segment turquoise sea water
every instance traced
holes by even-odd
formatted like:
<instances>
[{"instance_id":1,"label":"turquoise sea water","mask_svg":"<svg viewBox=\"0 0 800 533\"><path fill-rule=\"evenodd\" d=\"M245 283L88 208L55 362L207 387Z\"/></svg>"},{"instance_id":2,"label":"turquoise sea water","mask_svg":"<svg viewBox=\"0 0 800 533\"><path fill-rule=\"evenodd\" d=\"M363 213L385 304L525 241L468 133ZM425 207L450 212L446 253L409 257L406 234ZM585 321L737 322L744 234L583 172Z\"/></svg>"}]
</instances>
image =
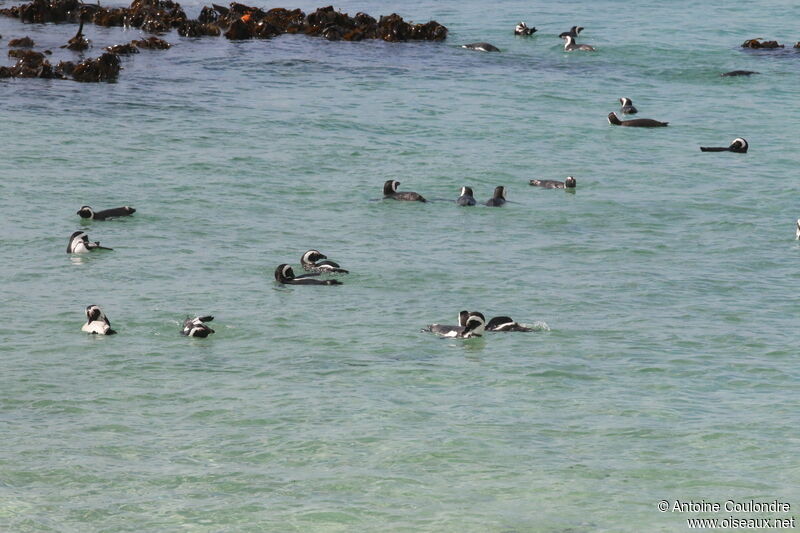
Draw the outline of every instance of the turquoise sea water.
<instances>
[{"instance_id":1,"label":"turquoise sea water","mask_svg":"<svg viewBox=\"0 0 800 533\"><path fill-rule=\"evenodd\" d=\"M345 1L335 7L349 13L398 14L417 23L434 19L451 29L445 43L330 42L300 35L244 42L165 35L174 48L126 57L117 84L87 84L50 80L1 80L3 140L0 162L0 298L0 531L429 531L433 532L684 531L689 516L728 517L730 513L660 513L658 501L788 501L792 513L735 515L793 517L800 503L797 282L798 154L800 52L793 50L800 13L795 3L759 1L712 7L686 2L483 3ZM432 322L453 323L462 308L537 325L536 333L494 334L468 341L442 340L420 330ZM272 279L275 265L293 263L314 247L351 271L341 287L278 287ZM465 184L484 202L497 184L507 186L510 203L502 209L460 208L446 201L412 204L377 200L388 178L431 199L453 200ZM0 53L10 38L29 35L57 61L76 57L58 47L75 33L75 25L27 25L2 17ZM671 121L668 129L613 128L605 121L622 96L633 98L640 116ZM120 334L100 339L80 332L86 305L100 304ZM133 218L84 224L74 213L84 203L97 208L134 205ZM72 257L64 253L68 236L79 228L115 251ZM215 335L205 340L180 337L180 322L188 314L214 314ZM140 37L140 31L90 26L92 51ZM557 34L577 23L586 27L578 40L598 47L597 54L565 54ZM698 146L724 146L740 135L751 143L748 155L701 153ZM576 176L576 193L529 187L529 178L561 179ZM783 51L743 51L737 46L755 36L786 43ZM472 41L492 41L503 53L476 53L457 46ZM528 40L511 35L519 19L540 30ZM752 78L719 78L733 68L759 71ZM305 1L289 5L309 12L322 5ZM182 3L196 17L202 3Z\"/></svg>"}]
</instances>

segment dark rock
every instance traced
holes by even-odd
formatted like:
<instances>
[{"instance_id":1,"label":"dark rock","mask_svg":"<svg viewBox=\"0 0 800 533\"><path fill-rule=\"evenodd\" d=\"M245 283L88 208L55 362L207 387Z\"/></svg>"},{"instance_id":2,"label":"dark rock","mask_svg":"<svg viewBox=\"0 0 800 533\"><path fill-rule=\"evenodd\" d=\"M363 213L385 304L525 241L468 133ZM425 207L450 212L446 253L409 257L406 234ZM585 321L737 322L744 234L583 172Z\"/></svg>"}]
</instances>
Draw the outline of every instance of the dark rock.
<instances>
[{"instance_id":1,"label":"dark rock","mask_svg":"<svg viewBox=\"0 0 800 533\"><path fill-rule=\"evenodd\" d=\"M26 36L26 37L15 39L13 39L8 42L8 46L11 47L28 48L32 48L35 44L31 38Z\"/></svg>"},{"instance_id":2,"label":"dark rock","mask_svg":"<svg viewBox=\"0 0 800 533\"><path fill-rule=\"evenodd\" d=\"M202 23L198 20L189 20L178 26L177 31L179 35L186 37L211 36L220 36L220 28L215 25L210 23Z\"/></svg>"},{"instance_id":3,"label":"dark rock","mask_svg":"<svg viewBox=\"0 0 800 533\"><path fill-rule=\"evenodd\" d=\"M139 53L139 49L135 45L131 43L126 43L108 47L105 49L110 53L118 55L127 55Z\"/></svg>"},{"instance_id":4,"label":"dark rock","mask_svg":"<svg viewBox=\"0 0 800 533\"><path fill-rule=\"evenodd\" d=\"M149 37L149 38L141 40L135 40L131 41L131 44L141 49L168 49L172 46L167 42L154 36Z\"/></svg>"},{"instance_id":5,"label":"dark rock","mask_svg":"<svg viewBox=\"0 0 800 533\"><path fill-rule=\"evenodd\" d=\"M197 20L202 24L206 24L210 23L215 22L219 19L219 14L215 9L207 7L203 7L199 15Z\"/></svg>"},{"instance_id":6,"label":"dark rock","mask_svg":"<svg viewBox=\"0 0 800 533\"><path fill-rule=\"evenodd\" d=\"M102 54L99 58L85 60L77 64L74 69L72 75L75 80L81 82L89 82L112 81L117 79L120 69L120 61L118 56L107 52Z\"/></svg>"},{"instance_id":7,"label":"dark rock","mask_svg":"<svg viewBox=\"0 0 800 533\"><path fill-rule=\"evenodd\" d=\"M776 41L762 41L761 38L746 40L742 45L743 48L760 49L769 49L784 48L784 45L780 44Z\"/></svg>"}]
</instances>

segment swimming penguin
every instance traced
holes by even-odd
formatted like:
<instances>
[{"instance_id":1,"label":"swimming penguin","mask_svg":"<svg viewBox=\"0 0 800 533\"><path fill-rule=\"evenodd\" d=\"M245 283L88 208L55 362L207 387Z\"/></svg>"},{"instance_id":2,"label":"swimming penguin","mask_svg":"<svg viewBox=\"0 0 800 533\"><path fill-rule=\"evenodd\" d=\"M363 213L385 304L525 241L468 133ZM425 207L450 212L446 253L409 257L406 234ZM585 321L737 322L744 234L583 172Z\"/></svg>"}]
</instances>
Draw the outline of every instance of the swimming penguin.
<instances>
[{"instance_id":1,"label":"swimming penguin","mask_svg":"<svg viewBox=\"0 0 800 533\"><path fill-rule=\"evenodd\" d=\"M537 31L536 27L529 28L524 21L520 21L516 26L514 32L515 35L527 36L531 35Z\"/></svg>"},{"instance_id":2,"label":"swimming penguin","mask_svg":"<svg viewBox=\"0 0 800 533\"><path fill-rule=\"evenodd\" d=\"M340 265L332 261L328 261L326 256L317 250L308 250L301 258L301 264L304 270L306 271L318 273L337 273L346 274L350 271L340 268Z\"/></svg>"},{"instance_id":3,"label":"swimming penguin","mask_svg":"<svg viewBox=\"0 0 800 533\"><path fill-rule=\"evenodd\" d=\"M500 49L493 45L489 43L483 42L477 42L475 43L471 43L463 45L462 44L462 48L474 50L478 51L491 52L500 52Z\"/></svg>"},{"instance_id":4,"label":"swimming penguin","mask_svg":"<svg viewBox=\"0 0 800 533\"><path fill-rule=\"evenodd\" d=\"M528 332L533 331L532 329L521 325L507 316L493 317L485 326L486 331L511 332Z\"/></svg>"},{"instance_id":5,"label":"swimming penguin","mask_svg":"<svg viewBox=\"0 0 800 533\"><path fill-rule=\"evenodd\" d=\"M342 283L337 280L326 280L314 279L310 276L314 276L317 274L311 274L296 276L295 275L291 267L287 264L281 264L276 269L274 274L277 282L282 284L303 285L341 285Z\"/></svg>"},{"instance_id":6,"label":"swimming penguin","mask_svg":"<svg viewBox=\"0 0 800 533\"><path fill-rule=\"evenodd\" d=\"M570 35L565 35L563 38L565 39L565 43L564 47L565 51L569 52L577 50L586 51L596 51L595 47L585 44L577 44L574 37Z\"/></svg>"},{"instance_id":7,"label":"swimming penguin","mask_svg":"<svg viewBox=\"0 0 800 533\"><path fill-rule=\"evenodd\" d=\"M570 37L576 38L578 35L584 28L579 26L573 26L569 31L560 33L558 38L563 38L567 36L572 36Z\"/></svg>"},{"instance_id":8,"label":"swimming penguin","mask_svg":"<svg viewBox=\"0 0 800 533\"><path fill-rule=\"evenodd\" d=\"M575 178L571 176L567 176L564 182L559 181L555 180L541 180L533 179L529 182L531 186L536 186L551 189L557 189L576 188L576 182Z\"/></svg>"},{"instance_id":9,"label":"swimming penguin","mask_svg":"<svg viewBox=\"0 0 800 533\"><path fill-rule=\"evenodd\" d=\"M476 206L476 201L473 195L473 191L471 187L465 187L467 186L461 188L461 192L459 198L455 201L460 206Z\"/></svg>"},{"instance_id":10,"label":"swimming penguin","mask_svg":"<svg viewBox=\"0 0 800 533\"><path fill-rule=\"evenodd\" d=\"M213 321L214 316L199 316L191 318L187 317L183 324L183 327L181 333L183 336L198 337L203 338L207 337L211 334L215 333L215 331L203 323Z\"/></svg>"},{"instance_id":11,"label":"swimming penguin","mask_svg":"<svg viewBox=\"0 0 800 533\"><path fill-rule=\"evenodd\" d=\"M104 210L95 213L90 206L82 206L77 212L77 214L84 218L102 221L107 219L116 217L129 216L136 212L136 209L128 206L126 206Z\"/></svg>"},{"instance_id":12,"label":"swimming penguin","mask_svg":"<svg viewBox=\"0 0 800 533\"><path fill-rule=\"evenodd\" d=\"M506 195L506 188L503 186L497 186L494 191L493 197L485 203L486 206L493 207L498 207L503 206L506 202L505 193Z\"/></svg>"},{"instance_id":13,"label":"swimming penguin","mask_svg":"<svg viewBox=\"0 0 800 533\"><path fill-rule=\"evenodd\" d=\"M486 324L484 315L479 312L469 312L464 322L464 325L455 327L451 326L440 326L436 324L429 326L429 330L443 337L450 338L465 338L480 337L484 333ZM438 326L436 329L440 331L434 331L434 326ZM438 328L449 328L447 329L440 329Z\"/></svg>"},{"instance_id":14,"label":"swimming penguin","mask_svg":"<svg viewBox=\"0 0 800 533\"><path fill-rule=\"evenodd\" d=\"M390 198L402 201L413 201L426 202L425 198L415 192L398 192L397 188L401 183L395 180L387 180L384 185L383 190L384 198Z\"/></svg>"},{"instance_id":15,"label":"swimming penguin","mask_svg":"<svg viewBox=\"0 0 800 533\"><path fill-rule=\"evenodd\" d=\"M652 119L643 118L641 119L634 119L622 121L613 112L608 114L608 122L613 125L633 127L664 127L668 126L668 122L662 122Z\"/></svg>"},{"instance_id":16,"label":"swimming penguin","mask_svg":"<svg viewBox=\"0 0 800 533\"><path fill-rule=\"evenodd\" d=\"M741 138L737 138L727 147L700 147L700 150L704 152L720 152L727 151L737 153L747 153L749 145L745 139Z\"/></svg>"},{"instance_id":17,"label":"swimming penguin","mask_svg":"<svg viewBox=\"0 0 800 533\"><path fill-rule=\"evenodd\" d=\"M469 311L464 310L459 313L458 326L435 324L428 326L425 331L429 331L444 336L453 336L459 332L462 331L470 314Z\"/></svg>"},{"instance_id":18,"label":"swimming penguin","mask_svg":"<svg viewBox=\"0 0 800 533\"><path fill-rule=\"evenodd\" d=\"M102 335L111 335L116 334L115 330L111 329L111 325L109 320L97 305L90 305L85 308L85 313L87 317L87 323L82 326L81 330L87 333Z\"/></svg>"},{"instance_id":19,"label":"swimming penguin","mask_svg":"<svg viewBox=\"0 0 800 533\"><path fill-rule=\"evenodd\" d=\"M113 250L113 249L101 246L98 242L90 242L87 234L82 231L76 231L70 237L67 248L66 253L84 253L89 252L94 249Z\"/></svg>"},{"instance_id":20,"label":"swimming penguin","mask_svg":"<svg viewBox=\"0 0 800 533\"><path fill-rule=\"evenodd\" d=\"M619 99L621 106L621 113L626 114L635 114L639 111L633 106L631 99L623 97Z\"/></svg>"},{"instance_id":21,"label":"swimming penguin","mask_svg":"<svg viewBox=\"0 0 800 533\"><path fill-rule=\"evenodd\" d=\"M726 77L745 76L749 76L753 74L758 74L760 73L755 71L739 70L736 70L732 71L720 74L721 77Z\"/></svg>"}]
</instances>

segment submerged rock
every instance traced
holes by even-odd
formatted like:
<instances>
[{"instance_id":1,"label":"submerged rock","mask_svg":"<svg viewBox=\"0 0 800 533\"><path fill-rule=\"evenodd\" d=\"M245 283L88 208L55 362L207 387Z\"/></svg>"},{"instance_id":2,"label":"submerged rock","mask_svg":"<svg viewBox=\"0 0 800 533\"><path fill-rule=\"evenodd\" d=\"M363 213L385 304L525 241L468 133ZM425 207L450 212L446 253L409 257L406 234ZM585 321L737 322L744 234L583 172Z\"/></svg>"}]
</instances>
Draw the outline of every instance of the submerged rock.
<instances>
[{"instance_id":1,"label":"submerged rock","mask_svg":"<svg viewBox=\"0 0 800 533\"><path fill-rule=\"evenodd\" d=\"M73 79L80 82L89 82L112 81L117 79L120 69L120 64L119 57L114 54L106 52L99 57L94 59L87 59L75 65L72 75Z\"/></svg>"},{"instance_id":2,"label":"submerged rock","mask_svg":"<svg viewBox=\"0 0 800 533\"><path fill-rule=\"evenodd\" d=\"M161 39L154 36L149 37L149 38L141 40L135 40L131 41L131 44L141 49L168 49L172 46L166 41Z\"/></svg>"},{"instance_id":3,"label":"submerged rock","mask_svg":"<svg viewBox=\"0 0 800 533\"><path fill-rule=\"evenodd\" d=\"M10 47L27 48L31 48L35 46L34 40L27 36L22 38L13 39L8 42L8 46Z\"/></svg>"},{"instance_id":4,"label":"submerged rock","mask_svg":"<svg viewBox=\"0 0 800 533\"><path fill-rule=\"evenodd\" d=\"M784 45L780 44L776 41L762 41L760 37L755 39L750 39L746 41L741 45L743 48L760 49L769 49L784 48Z\"/></svg>"}]
</instances>

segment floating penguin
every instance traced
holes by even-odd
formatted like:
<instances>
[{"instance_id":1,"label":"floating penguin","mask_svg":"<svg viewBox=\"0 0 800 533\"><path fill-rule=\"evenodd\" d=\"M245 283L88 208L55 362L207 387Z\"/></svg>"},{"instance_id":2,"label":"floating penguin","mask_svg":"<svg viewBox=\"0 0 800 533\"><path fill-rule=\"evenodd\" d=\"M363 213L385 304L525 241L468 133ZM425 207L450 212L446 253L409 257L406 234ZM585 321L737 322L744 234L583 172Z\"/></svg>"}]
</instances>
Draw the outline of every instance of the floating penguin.
<instances>
[{"instance_id":1,"label":"floating penguin","mask_svg":"<svg viewBox=\"0 0 800 533\"><path fill-rule=\"evenodd\" d=\"M90 305L86 307L85 313L87 317L87 323L82 326L81 330L87 333L102 335L110 335L117 334L115 330L111 329L111 325L109 320L98 305Z\"/></svg>"},{"instance_id":2,"label":"floating penguin","mask_svg":"<svg viewBox=\"0 0 800 533\"><path fill-rule=\"evenodd\" d=\"M204 338L212 334L216 332L203 322L209 322L213 320L214 316L196 316L198 317L188 318L184 321L181 333L184 336Z\"/></svg>"},{"instance_id":3,"label":"floating penguin","mask_svg":"<svg viewBox=\"0 0 800 533\"><path fill-rule=\"evenodd\" d=\"M489 43L483 42L477 42L475 43L471 43L463 45L462 44L462 48L479 51L490 52L500 52L500 49L493 45Z\"/></svg>"},{"instance_id":4,"label":"floating penguin","mask_svg":"<svg viewBox=\"0 0 800 533\"><path fill-rule=\"evenodd\" d=\"M384 198L389 198L401 201L413 201L426 202L425 198L415 192L407 192L397 191L397 188L400 184L400 182L395 180L387 180L385 183L383 188Z\"/></svg>"},{"instance_id":5,"label":"floating penguin","mask_svg":"<svg viewBox=\"0 0 800 533\"><path fill-rule=\"evenodd\" d=\"M465 338L480 337L484 333L486 321L484 315L479 312L469 312L465 320L463 326L443 326L436 324L429 326L428 330L443 337L450 338ZM459 320L461 322L461 314Z\"/></svg>"},{"instance_id":6,"label":"floating penguin","mask_svg":"<svg viewBox=\"0 0 800 533\"><path fill-rule=\"evenodd\" d=\"M307 274L296 277L290 265L286 264L281 264L276 269L274 274L277 282L282 284L303 285L341 285L342 283L337 280L327 280L313 279L313 276L318 276L318 274Z\"/></svg>"},{"instance_id":7,"label":"floating penguin","mask_svg":"<svg viewBox=\"0 0 800 533\"><path fill-rule=\"evenodd\" d=\"M725 151L737 153L747 153L749 146L746 140L742 138L735 138L728 147L700 147L700 150L704 152L721 152Z\"/></svg>"},{"instance_id":8,"label":"floating penguin","mask_svg":"<svg viewBox=\"0 0 800 533\"><path fill-rule=\"evenodd\" d=\"M332 261L327 260L327 257L317 250L308 250L301 258L301 265L305 271L317 273L337 273L346 274L350 271L343 269L341 269L339 264Z\"/></svg>"},{"instance_id":9,"label":"floating penguin","mask_svg":"<svg viewBox=\"0 0 800 533\"><path fill-rule=\"evenodd\" d=\"M444 336L454 336L459 332L463 332L466 322L470 315L469 311L464 310L459 313L458 321L458 325L454 326L450 325L432 324L423 331L428 331Z\"/></svg>"},{"instance_id":10,"label":"floating penguin","mask_svg":"<svg viewBox=\"0 0 800 533\"><path fill-rule=\"evenodd\" d=\"M461 188L461 192L459 197L456 201L457 205L462 206L476 206L476 201L474 197L472 188L466 186Z\"/></svg>"},{"instance_id":11,"label":"floating penguin","mask_svg":"<svg viewBox=\"0 0 800 533\"><path fill-rule=\"evenodd\" d=\"M493 197L485 203L486 206L493 207L498 207L503 206L506 202L505 193L506 195L506 188L503 186L497 186L494 191Z\"/></svg>"},{"instance_id":12,"label":"floating penguin","mask_svg":"<svg viewBox=\"0 0 800 533\"><path fill-rule=\"evenodd\" d=\"M619 99L621 106L621 113L626 114L636 114L638 111L634 106L631 99L623 97Z\"/></svg>"},{"instance_id":13,"label":"floating penguin","mask_svg":"<svg viewBox=\"0 0 800 533\"><path fill-rule=\"evenodd\" d=\"M514 321L508 316L493 317L485 326L486 331L509 332L529 332L533 330Z\"/></svg>"},{"instance_id":14,"label":"floating penguin","mask_svg":"<svg viewBox=\"0 0 800 533\"><path fill-rule=\"evenodd\" d=\"M564 47L565 51L569 52L577 50L582 51L596 51L595 47L585 44L577 44L574 37L570 35L565 35L563 38L565 39L565 43Z\"/></svg>"},{"instance_id":15,"label":"floating penguin","mask_svg":"<svg viewBox=\"0 0 800 533\"><path fill-rule=\"evenodd\" d=\"M612 125L634 127L666 127L669 123L646 118L634 119L622 121L612 112L607 116L608 122Z\"/></svg>"},{"instance_id":16,"label":"floating penguin","mask_svg":"<svg viewBox=\"0 0 800 533\"><path fill-rule=\"evenodd\" d=\"M529 182L531 186L536 186L544 188L555 189L559 189L576 188L576 182L575 178L571 176L567 176L564 182L559 181L555 180L541 180L533 179Z\"/></svg>"},{"instance_id":17,"label":"floating penguin","mask_svg":"<svg viewBox=\"0 0 800 533\"><path fill-rule=\"evenodd\" d=\"M721 77L728 77L745 76L749 76L753 74L758 74L760 73L755 71L739 70L732 71L720 74Z\"/></svg>"},{"instance_id":18,"label":"floating penguin","mask_svg":"<svg viewBox=\"0 0 800 533\"><path fill-rule=\"evenodd\" d=\"M104 210L95 213L90 206L82 206L77 212L77 214L84 218L103 221L108 219L125 216L129 216L136 212L136 209L128 206L121 207Z\"/></svg>"},{"instance_id":19,"label":"floating penguin","mask_svg":"<svg viewBox=\"0 0 800 533\"><path fill-rule=\"evenodd\" d=\"M574 37L575 39L578 35L584 28L579 26L573 26L569 31L560 33L558 38L564 38L568 36Z\"/></svg>"},{"instance_id":20,"label":"floating penguin","mask_svg":"<svg viewBox=\"0 0 800 533\"><path fill-rule=\"evenodd\" d=\"M516 26L514 32L515 35L526 36L530 36L538 30L534 27L528 27L524 21L520 21Z\"/></svg>"},{"instance_id":21,"label":"floating penguin","mask_svg":"<svg viewBox=\"0 0 800 533\"><path fill-rule=\"evenodd\" d=\"M114 250L110 248L101 246L98 242L90 242L87 234L82 231L76 231L70 236L66 253L86 253L95 249Z\"/></svg>"}]
</instances>

